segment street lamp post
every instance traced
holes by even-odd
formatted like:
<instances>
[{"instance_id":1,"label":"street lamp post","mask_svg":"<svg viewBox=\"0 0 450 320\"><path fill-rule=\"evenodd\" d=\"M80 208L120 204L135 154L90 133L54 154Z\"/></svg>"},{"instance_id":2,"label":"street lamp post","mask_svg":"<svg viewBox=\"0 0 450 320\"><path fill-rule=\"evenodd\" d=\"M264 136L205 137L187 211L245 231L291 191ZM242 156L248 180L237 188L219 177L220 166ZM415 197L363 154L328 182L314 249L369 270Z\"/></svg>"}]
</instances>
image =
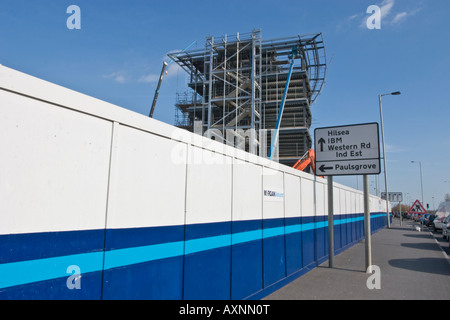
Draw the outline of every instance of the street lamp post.
<instances>
[{"instance_id":1,"label":"street lamp post","mask_svg":"<svg viewBox=\"0 0 450 320\"><path fill-rule=\"evenodd\" d=\"M425 206L424 201L423 185L422 172L422 163L421 161L411 161L411 163L416 163L418 162L420 167L420 173L421 189L421 195L422 205Z\"/></svg>"},{"instance_id":2,"label":"street lamp post","mask_svg":"<svg viewBox=\"0 0 450 320\"><path fill-rule=\"evenodd\" d=\"M382 96L391 95L399 95L402 93L398 91L390 93L386 94L381 94L378 96L379 98L380 122L381 126L382 139L383 157L384 169L385 187L386 201L387 223L387 227L390 228L389 206L389 201L388 184L387 180L386 159L386 154L385 150L384 133L383 123L382 104Z\"/></svg>"}]
</instances>

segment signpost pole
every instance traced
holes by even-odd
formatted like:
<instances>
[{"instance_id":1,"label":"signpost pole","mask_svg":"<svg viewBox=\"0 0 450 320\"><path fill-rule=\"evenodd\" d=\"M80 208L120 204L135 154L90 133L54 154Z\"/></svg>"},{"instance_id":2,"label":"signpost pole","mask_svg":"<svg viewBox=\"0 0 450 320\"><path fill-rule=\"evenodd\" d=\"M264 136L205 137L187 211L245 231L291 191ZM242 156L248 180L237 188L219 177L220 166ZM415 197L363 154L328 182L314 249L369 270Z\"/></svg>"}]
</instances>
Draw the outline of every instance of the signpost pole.
<instances>
[{"instance_id":1,"label":"signpost pole","mask_svg":"<svg viewBox=\"0 0 450 320\"><path fill-rule=\"evenodd\" d=\"M364 175L363 177L364 195L364 216L365 238L365 255L366 271L372 264L371 241L371 235L370 218L369 195L369 182L368 175Z\"/></svg>"},{"instance_id":2,"label":"signpost pole","mask_svg":"<svg viewBox=\"0 0 450 320\"><path fill-rule=\"evenodd\" d=\"M364 213L366 264L366 270L371 271L369 268L372 264L370 216L369 195L369 182L368 175L374 174L380 174L380 160L379 137L378 123L361 124L321 128L316 128L314 132L315 160L316 174L322 176L328 176L328 219L329 253L329 267L333 268L334 242L333 199L333 176L352 175L363 175L364 189Z\"/></svg>"},{"instance_id":3,"label":"signpost pole","mask_svg":"<svg viewBox=\"0 0 450 320\"><path fill-rule=\"evenodd\" d=\"M328 186L327 184L328 198L328 233L329 255L329 268L333 268L334 266L334 219L333 215L334 211L333 204L333 176L328 176L327 178Z\"/></svg>"}]
</instances>

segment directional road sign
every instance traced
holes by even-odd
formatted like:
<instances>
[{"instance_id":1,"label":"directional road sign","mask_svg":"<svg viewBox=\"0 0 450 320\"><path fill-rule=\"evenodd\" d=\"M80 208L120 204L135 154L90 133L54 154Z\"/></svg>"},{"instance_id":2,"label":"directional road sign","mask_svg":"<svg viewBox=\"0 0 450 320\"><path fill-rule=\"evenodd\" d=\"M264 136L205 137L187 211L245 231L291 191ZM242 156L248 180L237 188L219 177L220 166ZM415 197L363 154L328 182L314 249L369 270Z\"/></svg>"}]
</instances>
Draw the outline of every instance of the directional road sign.
<instances>
[{"instance_id":1,"label":"directional road sign","mask_svg":"<svg viewBox=\"0 0 450 320\"><path fill-rule=\"evenodd\" d=\"M314 131L316 171L317 175L326 176L353 175L358 175L379 174L381 170L380 162L379 137L378 123L368 123L366 124L360 124L332 127L318 128Z\"/></svg>"},{"instance_id":2,"label":"directional road sign","mask_svg":"<svg viewBox=\"0 0 450 320\"><path fill-rule=\"evenodd\" d=\"M402 192L389 192L389 198L388 196L390 202L401 202L403 201L402 196ZM381 199L386 199L386 194L385 192L381 192Z\"/></svg>"}]
</instances>

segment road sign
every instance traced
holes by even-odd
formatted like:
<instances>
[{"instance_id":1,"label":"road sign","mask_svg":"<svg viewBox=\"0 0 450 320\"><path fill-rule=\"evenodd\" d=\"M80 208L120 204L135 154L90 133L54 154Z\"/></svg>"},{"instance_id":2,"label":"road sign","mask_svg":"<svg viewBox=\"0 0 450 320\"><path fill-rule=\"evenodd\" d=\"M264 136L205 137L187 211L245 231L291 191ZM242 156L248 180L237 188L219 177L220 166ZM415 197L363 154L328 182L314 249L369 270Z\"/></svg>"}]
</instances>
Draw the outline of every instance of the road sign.
<instances>
[{"instance_id":1,"label":"road sign","mask_svg":"<svg viewBox=\"0 0 450 320\"><path fill-rule=\"evenodd\" d=\"M380 162L379 139L379 134L378 123L368 123L366 124L361 124L332 127L318 128L314 130L316 171L317 175L326 176L353 175L379 174L381 170Z\"/></svg>"},{"instance_id":2,"label":"road sign","mask_svg":"<svg viewBox=\"0 0 450 320\"><path fill-rule=\"evenodd\" d=\"M402 192L389 192L389 198L388 196L390 202L401 202L403 201L402 196ZM385 200L386 198L386 194L387 193L383 192L381 194L381 199Z\"/></svg>"},{"instance_id":3,"label":"road sign","mask_svg":"<svg viewBox=\"0 0 450 320\"><path fill-rule=\"evenodd\" d=\"M409 211L409 213L424 214L428 213L427 212L422 205L419 200L416 200L412 206Z\"/></svg>"}]
</instances>

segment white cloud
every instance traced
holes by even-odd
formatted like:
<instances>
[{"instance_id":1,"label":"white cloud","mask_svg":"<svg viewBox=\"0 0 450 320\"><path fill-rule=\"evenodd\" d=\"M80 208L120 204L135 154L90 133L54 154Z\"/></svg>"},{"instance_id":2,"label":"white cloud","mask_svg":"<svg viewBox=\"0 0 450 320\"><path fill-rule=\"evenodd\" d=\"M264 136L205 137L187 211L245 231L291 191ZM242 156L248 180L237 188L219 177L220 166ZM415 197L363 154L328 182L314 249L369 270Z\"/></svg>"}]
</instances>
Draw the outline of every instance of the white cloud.
<instances>
[{"instance_id":1,"label":"white cloud","mask_svg":"<svg viewBox=\"0 0 450 320\"><path fill-rule=\"evenodd\" d=\"M153 64L152 70L147 70L151 68L141 66L139 67L140 75L132 70L123 71L123 70L101 75L105 79L109 79L121 84L128 83L156 83L159 81L161 69L158 70L155 66L162 67L162 61ZM179 75L184 77L185 73L183 69L176 63L172 61L166 68L164 76L164 79L176 77ZM169 61L166 56L166 61Z\"/></svg>"},{"instance_id":2,"label":"white cloud","mask_svg":"<svg viewBox=\"0 0 450 320\"><path fill-rule=\"evenodd\" d=\"M122 84L126 82L126 79L123 73L124 72L114 72L112 73L107 75L103 75L103 78L110 79L114 80L114 81Z\"/></svg>"},{"instance_id":3,"label":"white cloud","mask_svg":"<svg viewBox=\"0 0 450 320\"><path fill-rule=\"evenodd\" d=\"M380 8L380 13L381 23L384 24L386 20L386 18L390 13L395 3L395 0L384 0L379 4L376 5ZM365 15L362 20L359 27L364 29L367 28L367 20L369 16ZM352 18L358 15L354 15L349 18Z\"/></svg>"},{"instance_id":4,"label":"white cloud","mask_svg":"<svg viewBox=\"0 0 450 320\"><path fill-rule=\"evenodd\" d=\"M138 81L139 82L150 83L157 82L159 79L159 75L155 74L147 74L149 75L144 75L139 78Z\"/></svg>"},{"instance_id":5,"label":"white cloud","mask_svg":"<svg viewBox=\"0 0 450 320\"><path fill-rule=\"evenodd\" d=\"M408 18L413 16L419 12L420 10L421 12L421 8L419 8L408 12L406 11L396 14L392 21L392 24L396 24L400 23L404 21Z\"/></svg>"},{"instance_id":6,"label":"white cloud","mask_svg":"<svg viewBox=\"0 0 450 320\"><path fill-rule=\"evenodd\" d=\"M182 70L182 69L178 64L174 63L170 63L166 68L164 76L164 78L168 78L171 77L176 76L178 71ZM138 80L138 82L150 83L157 82L158 82L160 77L160 73L156 74L155 73L151 73L146 75L142 75ZM183 74L184 76L184 71Z\"/></svg>"},{"instance_id":7,"label":"white cloud","mask_svg":"<svg viewBox=\"0 0 450 320\"><path fill-rule=\"evenodd\" d=\"M396 15L392 21L393 24L399 23L400 22L404 20L405 20L408 15L408 13L406 12L402 12L397 14Z\"/></svg>"},{"instance_id":8,"label":"white cloud","mask_svg":"<svg viewBox=\"0 0 450 320\"><path fill-rule=\"evenodd\" d=\"M125 83L125 77L123 75L119 75L115 77L114 80L119 83Z\"/></svg>"},{"instance_id":9,"label":"white cloud","mask_svg":"<svg viewBox=\"0 0 450 320\"><path fill-rule=\"evenodd\" d=\"M396 13L394 11L394 5L396 4L396 0L384 0L377 4L380 9L381 21L381 25L383 26L399 24L403 22L407 19L411 17L420 11L421 11L421 7L410 11L404 11ZM364 15L359 28L366 28L366 23L369 15ZM358 17L358 13L351 16L346 20L350 21Z\"/></svg>"},{"instance_id":10,"label":"white cloud","mask_svg":"<svg viewBox=\"0 0 450 320\"><path fill-rule=\"evenodd\" d=\"M382 19L388 16L390 13L394 5L395 1L396 0L383 0L383 1L381 4L380 9L381 15L381 19Z\"/></svg>"}]
</instances>

